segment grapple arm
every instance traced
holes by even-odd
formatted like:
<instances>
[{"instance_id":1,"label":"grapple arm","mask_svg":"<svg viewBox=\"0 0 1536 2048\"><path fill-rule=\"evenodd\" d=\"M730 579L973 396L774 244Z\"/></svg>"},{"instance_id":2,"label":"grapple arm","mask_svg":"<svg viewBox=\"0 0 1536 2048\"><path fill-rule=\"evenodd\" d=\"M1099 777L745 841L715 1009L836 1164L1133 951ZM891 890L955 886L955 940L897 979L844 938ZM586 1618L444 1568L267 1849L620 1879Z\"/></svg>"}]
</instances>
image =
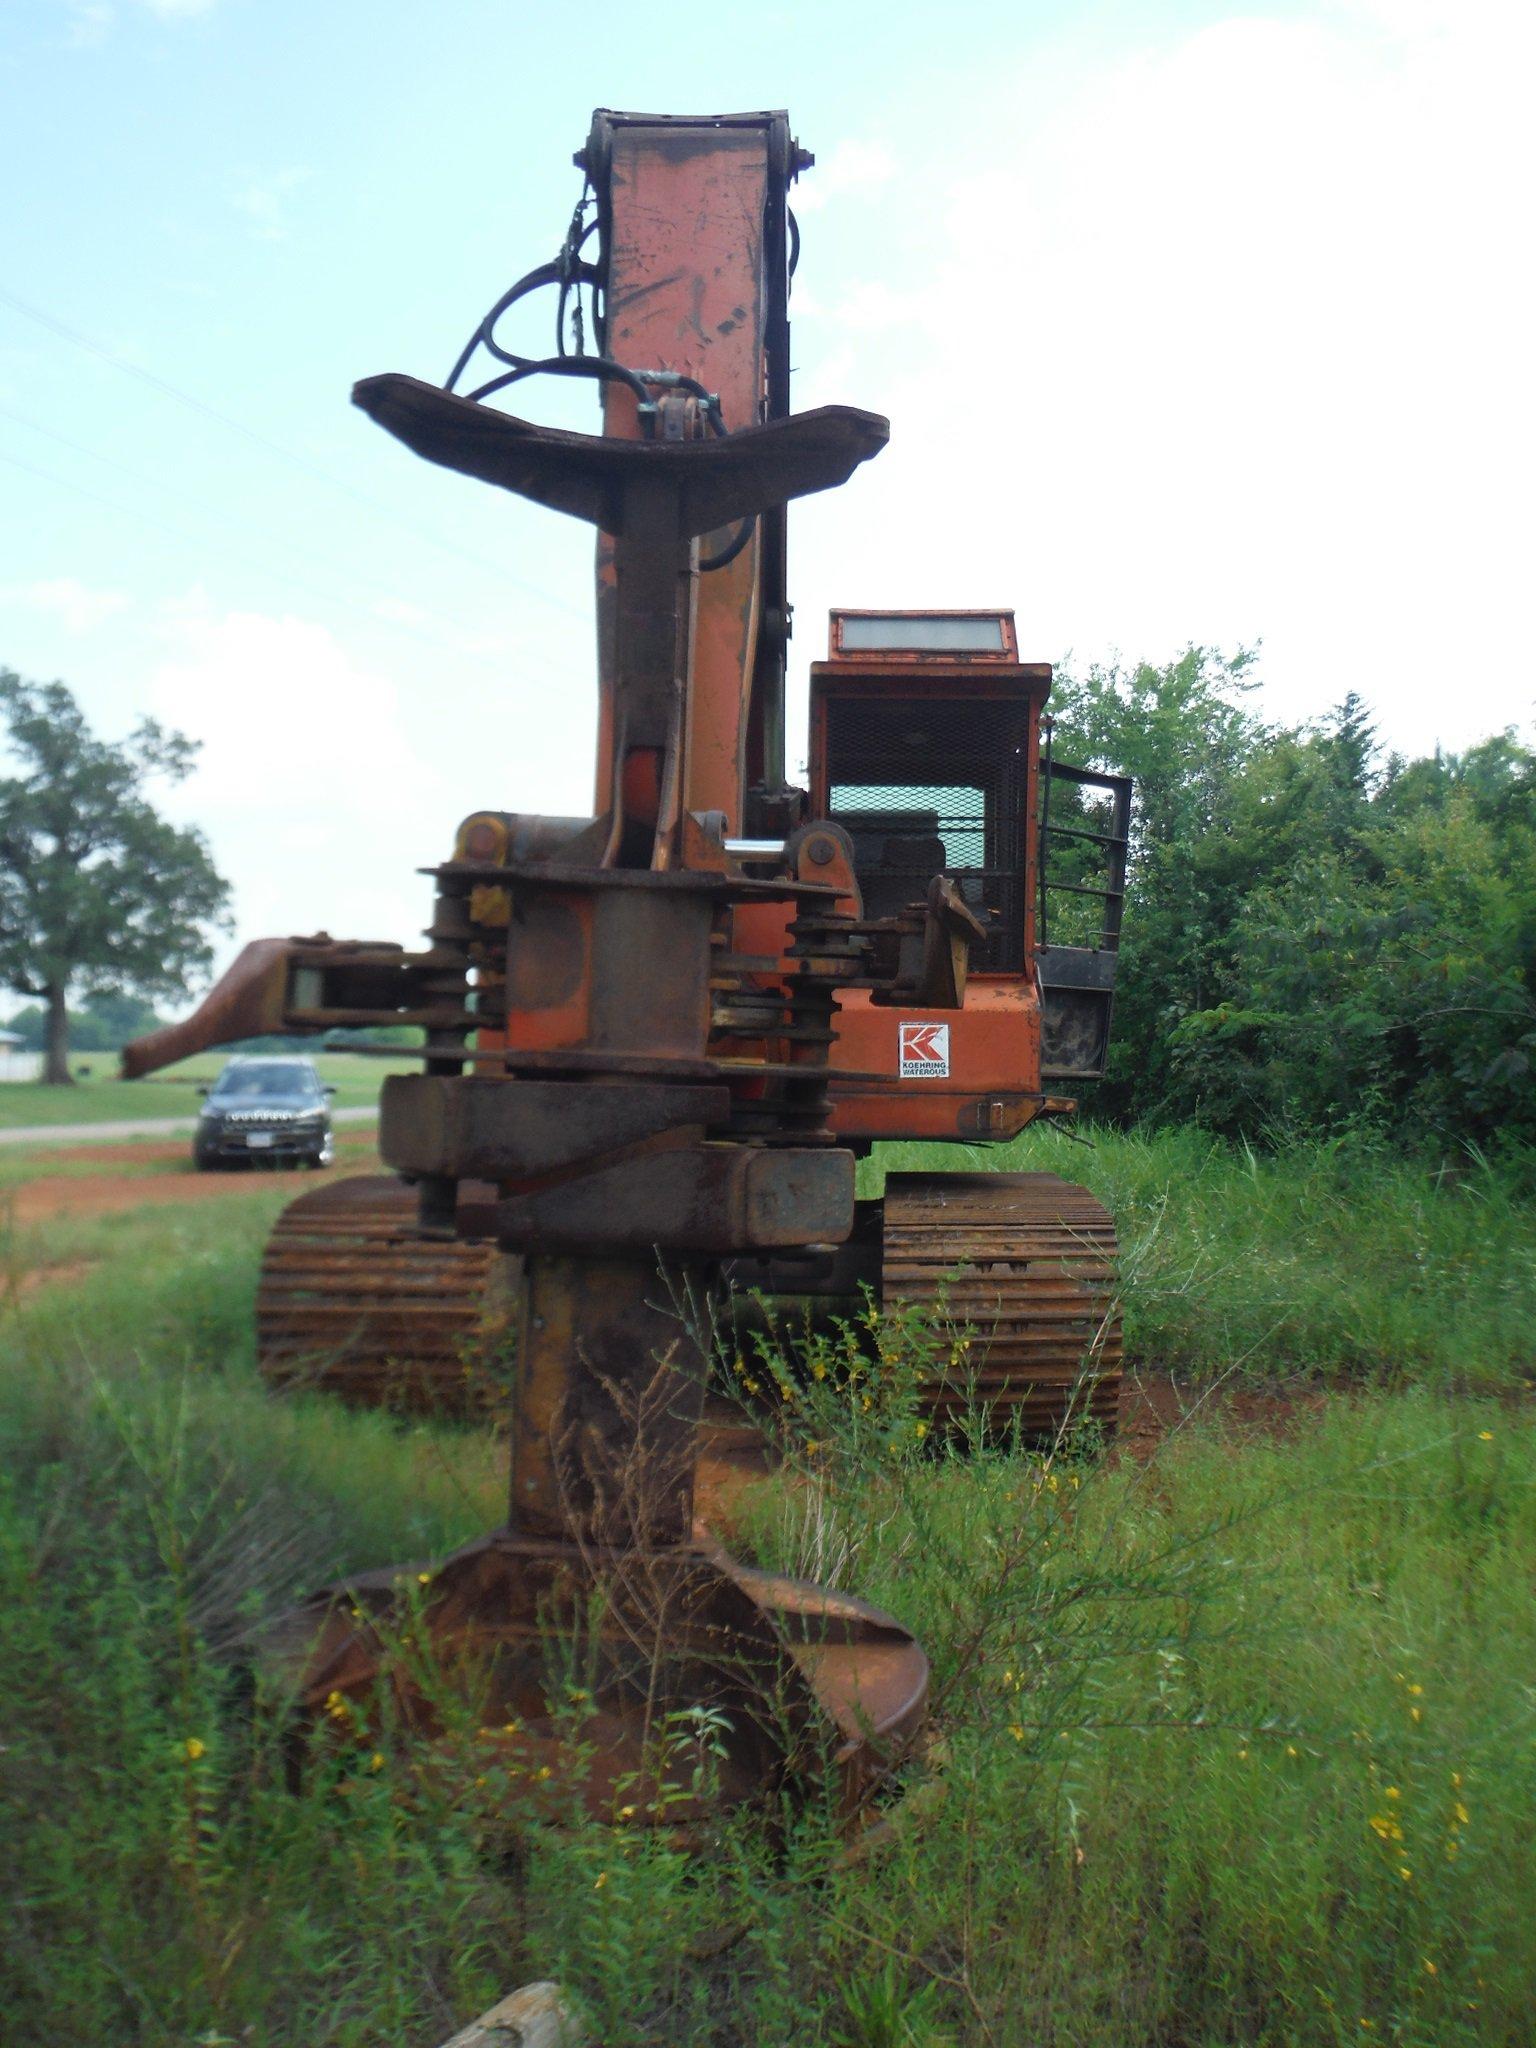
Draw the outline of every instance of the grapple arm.
<instances>
[{"instance_id":1,"label":"grapple arm","mask_svg":"<svg viewBox=\"0 0 1536 2048\"><path fill-rule=\"evenodd\" d=\"M135 1080L204 1050L270 1034L308 1035L339 1027L408 1023L430 1028L474 1023L472 1017L446 1016L440 996L429 1000L420 984L443 963L436 953L411 954L387 942L337 941L322 933L305 938L265 938L248 943L191 1016L124 1046L120 1057L122 1077Z\"/></svg>"}]
</instances>

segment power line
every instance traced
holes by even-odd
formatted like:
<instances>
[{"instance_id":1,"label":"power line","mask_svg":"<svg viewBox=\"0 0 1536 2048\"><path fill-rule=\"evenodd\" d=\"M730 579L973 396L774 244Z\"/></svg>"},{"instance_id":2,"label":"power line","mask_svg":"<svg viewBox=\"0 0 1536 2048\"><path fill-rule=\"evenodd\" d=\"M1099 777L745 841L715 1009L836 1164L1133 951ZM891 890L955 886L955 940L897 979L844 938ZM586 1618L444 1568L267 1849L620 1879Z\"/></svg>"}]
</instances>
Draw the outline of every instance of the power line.
<instances>
[{"instance_id":1,"label":"power line","mask_svg":"<svg viewBox=\"0 0 1536 2048\"><path fill-rule=\"evenodd\" d=\"M32 432L116 471L143 488L163 491L185 504L212 516L228 529L234 526L226 509L210 499L142 472L114 457L92 448L5 406L0 406L0 417L11 420ZM391 600L398 598L398 588L360 575L353 570L338 566L338 573L365 589L370 589ZM279 541L278 546L289 554L298 552ZM53 478L69 487L74 487L67 478ZM273 575L288 573L272 570L262 570Z\"/></svg>"},{"instance_id":2,"label":"power line","mask_svg":"<svg viewBox=\"0 0 1536 2048\"><path fill-rule=\"evenodd\" d=\"M230 415L78 331L0 286L0 301L53 334L258 447L271 456L361 505L376 517L397 525L442 551L493 575L498 581L572 616L586 616L535 584L526 581L422 527Z\"/></svg>"},{"instance_id":3,"label":"power line","mask_svg":"<svg viewBox=\"0 0 1536 2048\"><path fill-rule=\"evenodd\" d=\"M291 586L320 601L359 614L372 628L404 633L457 662L471 661L498 675L505 675L504 667L473 651L455 648L405 621L380 620L346 597L287 571L266 565L247 557L245 565L256 573ZM129 508L74 480L0 450L0 461L26 474L85 497L130 523L151 523L206 549L207 537L181 522L136 506Z\"/></svg>"}]
</instances>

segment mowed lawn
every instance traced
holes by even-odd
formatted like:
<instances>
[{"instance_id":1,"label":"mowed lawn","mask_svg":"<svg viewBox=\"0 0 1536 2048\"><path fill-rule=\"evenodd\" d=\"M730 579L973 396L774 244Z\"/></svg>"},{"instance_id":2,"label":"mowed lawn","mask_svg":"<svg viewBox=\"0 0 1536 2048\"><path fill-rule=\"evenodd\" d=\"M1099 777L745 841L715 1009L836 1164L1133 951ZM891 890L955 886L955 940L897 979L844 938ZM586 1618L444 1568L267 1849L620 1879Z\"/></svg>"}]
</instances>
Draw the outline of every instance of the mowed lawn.
<instances>
[{"instance_id":1,"label":"mowed lawn","mask_svg":"<svg viewBox=\"0 0 1536 2048\"><path fill-rule=\"evenodd\" d=\"M1450 1173L1330 1147L1268 1159L1134 1133L1082 1151L1021 1146L1006 1162L1072 1171L1117 1197L1127 1244L1129 1347L1137 1373L1169 1361L1196 1388L1239 1362L1247 1389L1272 1396L1272 1422L1240 1425L1218 1394L1148 1460L1086 1444L1041 1451L936 1444L913 1411L910 1338L886 1325L881 1369L818 1376L783 1348L747 1363L784 1379L785 1470L743 1508L733 1547L770 1567L814 1573L889 1606L921 1636L933 1663L933 1742L881 1837L850 1861L821 1799L726 1825L698 1850L632 1824L555 1823L468 1726L416 1769L379 1706L360 1746L318 1743L296 1782L279 1701L249 1694L241 1650L259 1617L333 1574L441 1552L501 1517L506 1450L496 1436L268 1397L254 1372L249 1308L264 1229L293 1188L279 1181L226 1204L119 1213L71 1226L83 1280L26 1295L0 1328L0 1660L8 1694L0 1766L0 1999L8 2040L310 2048L430 2048L520 1981L554 1975L580 2000L603 2046L827 2043L852 2048L1339 2048L1345 2043L1525 2048L1536 2009L1536 1608L1535 1237L1526 1160ZM13 1263L47 1255L45 1233L17 1231Z\"/></svg>"},{"instance_id":2,"label":"mowed lawn","mask_svg":"<svg viewBox=\"0 0 1536 2048\"><path fill-rule=\"evenodd\" d=\"M84 1053L70 1062L77 1073L86 1070L73 1086L47 1086L33 1082L0 1083L0 1129L195 1116L200 1105L198 1084L214 1080L229 1056L213 1052L198 1055L139 1081L118 1079L116 1054ZM323 1082L336 1086L336 1106L366 1105L375 1101L386 1072L419 1070L419 1064L393 1055L377 1059L364 1054L321 1052L312 1055ZM305 1053L305 1042L296 1038L291 1051Z\"/></svg>"}]
</instances>

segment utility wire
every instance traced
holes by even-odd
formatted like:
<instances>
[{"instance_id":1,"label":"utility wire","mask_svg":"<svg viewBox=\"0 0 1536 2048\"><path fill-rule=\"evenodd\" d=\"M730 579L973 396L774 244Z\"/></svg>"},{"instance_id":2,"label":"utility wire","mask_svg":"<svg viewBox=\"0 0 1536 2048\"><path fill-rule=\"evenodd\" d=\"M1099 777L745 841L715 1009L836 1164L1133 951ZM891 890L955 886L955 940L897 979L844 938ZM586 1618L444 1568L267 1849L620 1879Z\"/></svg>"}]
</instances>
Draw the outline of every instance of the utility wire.
<instances>
[{"instance_id":1,"label":"utility wire","mask_svg":"<svg viewBox=\"0 0 1536 2048\"><path fill-rule=\"evenodd\" d=\"M404 621L378 619L348 598L285 570L271 567L247 558L247 566L258 574L289 585L326 604L356 613L377 630L406 633L456 662L473 662L504 678L506 667L472 651L456 648ZM84 496L131 524L151 523L206 549L207 536L184 523L136 506L129 508L80 483L0 450L0 461L28 475Z\"/></svg>"},{"instance_id":2,"label":"utility wire","mask_svg":"<svg viewBox=\"0 0 1536 2048\"><path fill-rule=\"evenodd\" d=\"M212 499L158 479L5 406L0 406L0 416L91 460L113 469L142 488L161 491L216 520L228 530L239 531L226 510ZM333 563L330 570L366 590L372 590L390 601L399 598L398 587L378 581ZM280 539L277 544L284 553L299 554L299 550L288 548ZM261 572L276 575L289 572L270 570ZM333 601L344 603L350 601L339 597ZM54 479L67 484L69 479ZM365 617L361 607L354 607Z\"/></svg>"},{"instance_id":3,"label":"utility wire","mask_svg":"<svg viewBox=\"0 0 1536 2048\"><path fill-rule=\"evenodd\" d=\"M0 285L0 301L55 335L262 449L265 453L365 507L372 514L402 528L435 547L492 575L498 580L571 616L586 616L538 586L524 580L420 526L252 428L35 307Z\"/></svg>"}]
</instances>

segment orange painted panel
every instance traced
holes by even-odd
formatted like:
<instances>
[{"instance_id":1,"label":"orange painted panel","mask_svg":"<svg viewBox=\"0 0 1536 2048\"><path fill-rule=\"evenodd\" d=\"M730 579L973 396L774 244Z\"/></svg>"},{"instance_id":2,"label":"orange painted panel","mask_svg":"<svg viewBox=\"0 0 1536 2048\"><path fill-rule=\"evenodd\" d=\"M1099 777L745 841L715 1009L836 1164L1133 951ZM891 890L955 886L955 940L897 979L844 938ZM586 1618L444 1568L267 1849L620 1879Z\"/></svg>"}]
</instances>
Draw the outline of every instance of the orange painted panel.
<instances>
[{"instance_id":1,"label":"orange painted panel","mask_svg":"<svg viewBox=\"0 0 1536 2048\"><path fill-rule=\"evenodd\" d=\"M968 983L964 1010L947 1011L874 1006L867 992L853 991L839 998L832 1065L889 1077L881 1084L834 1084L833 1128L842 1138L1005 1138L1031 1119L1041 1099L1039 1002L1032 986L1015 977L975 977Z\"/></svg>"},{"instance_id":2,"label":"orange painted panel","mask_svg":"<svg viewBox=\"0 0 1536 2048\"><path fill-rule=\"evenodd\" d=\"M718 396L731 430L758 422L764 390L762 224L768 193L768 135L762 127L708 130L620 129L614 134L611 175L612 233L609 263L608 347L615 359L633 368L673 370L697 379ZM694 687L684 745L683 806L694 811L723 810L733 830L741 828L742 746L757 630L757 543L755 539L733 563L700 577L694 639ZM611 680L605 671L601 690L597 806L605 809L611 787ZM627 388L606 386L604 432L629 438L639 435L634 400ZM604 585L611 585L611 543L599 541L600 642ZM728 536L714 536L703 543L706 554Z\"/></svg>"}]
</instances>

